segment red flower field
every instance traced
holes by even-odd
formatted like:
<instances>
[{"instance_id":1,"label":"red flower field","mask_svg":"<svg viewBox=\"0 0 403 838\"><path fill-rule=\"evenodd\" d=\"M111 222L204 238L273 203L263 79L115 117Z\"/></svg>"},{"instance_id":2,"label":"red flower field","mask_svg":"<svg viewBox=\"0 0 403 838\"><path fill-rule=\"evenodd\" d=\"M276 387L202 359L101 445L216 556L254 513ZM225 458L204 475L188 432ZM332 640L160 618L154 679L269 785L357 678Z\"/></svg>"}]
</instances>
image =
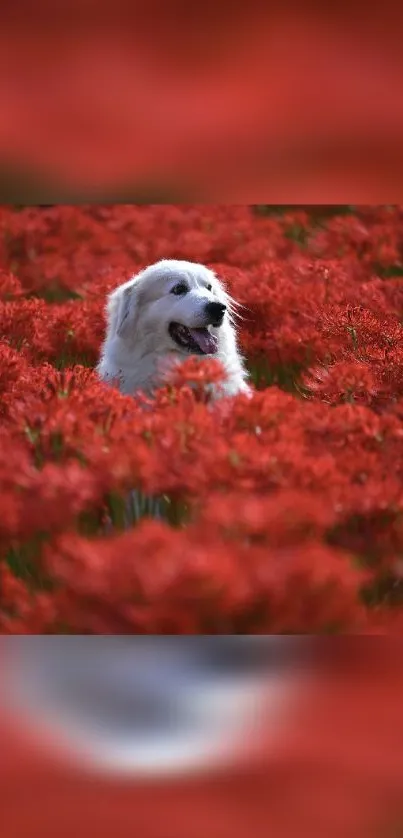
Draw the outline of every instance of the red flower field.
<instances>
[{"instance_id":1,"label":"red flower field","mask_svg":"<svg viewBox=\"0 0 403 838\"><path fill-rule=\"evenodd\" d=\"M332 212L256 207L164 205L79 206L34 208L0 207L0 287L1 303L0 380L0 509L0 631L4 633L188 633L401 633L403 619L403 206L341 207ZM94 371L104 327L103 312L106 293L141 267L162 257L199 260L214 268L241 305L240 338L255 390L252 400L239 396L230 404L208 405L199 384L220 375L216 366L189 360L174 383L161 390L150 411L141 400L125 396L99 382ZM135 488L136 502L128 528L124 499Z\"/></svg>"}]
</instances>

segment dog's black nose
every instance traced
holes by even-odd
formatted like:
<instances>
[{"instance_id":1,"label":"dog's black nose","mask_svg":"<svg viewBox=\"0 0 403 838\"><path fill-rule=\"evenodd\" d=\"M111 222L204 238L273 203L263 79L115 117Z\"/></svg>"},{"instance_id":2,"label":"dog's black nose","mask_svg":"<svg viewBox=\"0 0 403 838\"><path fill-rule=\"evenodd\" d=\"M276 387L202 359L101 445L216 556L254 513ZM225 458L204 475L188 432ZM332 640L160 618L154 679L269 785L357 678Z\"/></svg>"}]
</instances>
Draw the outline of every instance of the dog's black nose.
<instances>
[{"instance_id":1,"label":"dog's black nose","mask_svg":"<svg viewBox=\"0 0 403 838\"><path fill-rule=\"evenodd\" d=\"M210 302L205 305L205 310L209 318L211 318L212 325L221 325L226 309L226 305L218 302Z\"/></svg>"}]
</instances>

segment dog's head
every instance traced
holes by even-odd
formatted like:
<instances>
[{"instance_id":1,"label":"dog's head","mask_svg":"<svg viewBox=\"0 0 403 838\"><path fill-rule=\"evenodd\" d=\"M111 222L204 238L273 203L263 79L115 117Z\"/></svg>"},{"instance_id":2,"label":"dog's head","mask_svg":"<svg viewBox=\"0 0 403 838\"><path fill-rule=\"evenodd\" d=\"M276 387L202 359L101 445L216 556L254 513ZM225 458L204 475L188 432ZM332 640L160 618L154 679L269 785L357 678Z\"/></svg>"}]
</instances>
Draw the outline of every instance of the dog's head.
<instances>
[{"instance_id":1,"label":"dog's head","mask_svg":"<svg viewBox=\"0 0 403 838\"><path fill-rule=\"evenodd\" d=\"M110 294L107 307L108 325L107 338L119 337L130 347L140 343L145 353L157 349L162 353L173 352L182 354L213 355L219 351L220 330L229 324L231 301L214 272L201 264L178 260L163 260L145 269Z\"/></svg>"}]
</instances>

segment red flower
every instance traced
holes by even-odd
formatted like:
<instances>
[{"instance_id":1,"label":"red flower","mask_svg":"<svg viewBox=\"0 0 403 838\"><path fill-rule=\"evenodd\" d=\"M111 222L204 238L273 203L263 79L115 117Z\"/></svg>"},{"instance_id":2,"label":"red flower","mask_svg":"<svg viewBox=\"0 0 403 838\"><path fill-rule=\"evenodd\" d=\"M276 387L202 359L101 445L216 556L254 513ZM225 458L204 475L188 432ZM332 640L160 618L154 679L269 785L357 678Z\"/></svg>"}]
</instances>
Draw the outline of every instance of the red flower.
<instances>
[{"instance_id":1,"label":"red flower","mask_svg":"<svg viewBox=\"0 0 403 838\"><path fill-rule=\"evenodd\" d=\"M312 368L302 379L305 388L312 394L318 396L329 404L337 404L347 401L370 405L374 397L380 392L380 385L375 371L368 365L361 362L346 362L340 361L327 368L323 367Z\"/></svg>"}]
</instances>

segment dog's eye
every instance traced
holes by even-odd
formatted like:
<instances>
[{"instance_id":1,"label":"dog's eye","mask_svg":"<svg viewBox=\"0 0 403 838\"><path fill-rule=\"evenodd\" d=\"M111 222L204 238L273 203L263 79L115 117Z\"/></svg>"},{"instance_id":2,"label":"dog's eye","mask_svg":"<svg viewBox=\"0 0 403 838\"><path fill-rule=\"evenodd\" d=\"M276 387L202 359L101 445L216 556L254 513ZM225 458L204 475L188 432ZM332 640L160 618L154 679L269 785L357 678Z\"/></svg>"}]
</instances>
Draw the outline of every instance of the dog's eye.
<instances>
[{"instance_id":1,"label":"dog's eye","mask_svg":"<svg viewBox=\"0 0 403 838\"><path fill-rule=\"evenodd\" d=\"M212 285L210 284L211 285L207 285L207 289L210 293L212 290Z\"/></svg>"},{"instance_id":2,"label":"dog's eye","mask_svg":"<svg viewBox=\"0 0 403 838\"><path fill-rule=\"evenodd\" d=\"M187 293L188 289L187 285L185 283L181 282L182 283L179 283L171 289L171 293L175 294L176 295L182 295L186 293Z\"/></svg>"}]
</instances>

